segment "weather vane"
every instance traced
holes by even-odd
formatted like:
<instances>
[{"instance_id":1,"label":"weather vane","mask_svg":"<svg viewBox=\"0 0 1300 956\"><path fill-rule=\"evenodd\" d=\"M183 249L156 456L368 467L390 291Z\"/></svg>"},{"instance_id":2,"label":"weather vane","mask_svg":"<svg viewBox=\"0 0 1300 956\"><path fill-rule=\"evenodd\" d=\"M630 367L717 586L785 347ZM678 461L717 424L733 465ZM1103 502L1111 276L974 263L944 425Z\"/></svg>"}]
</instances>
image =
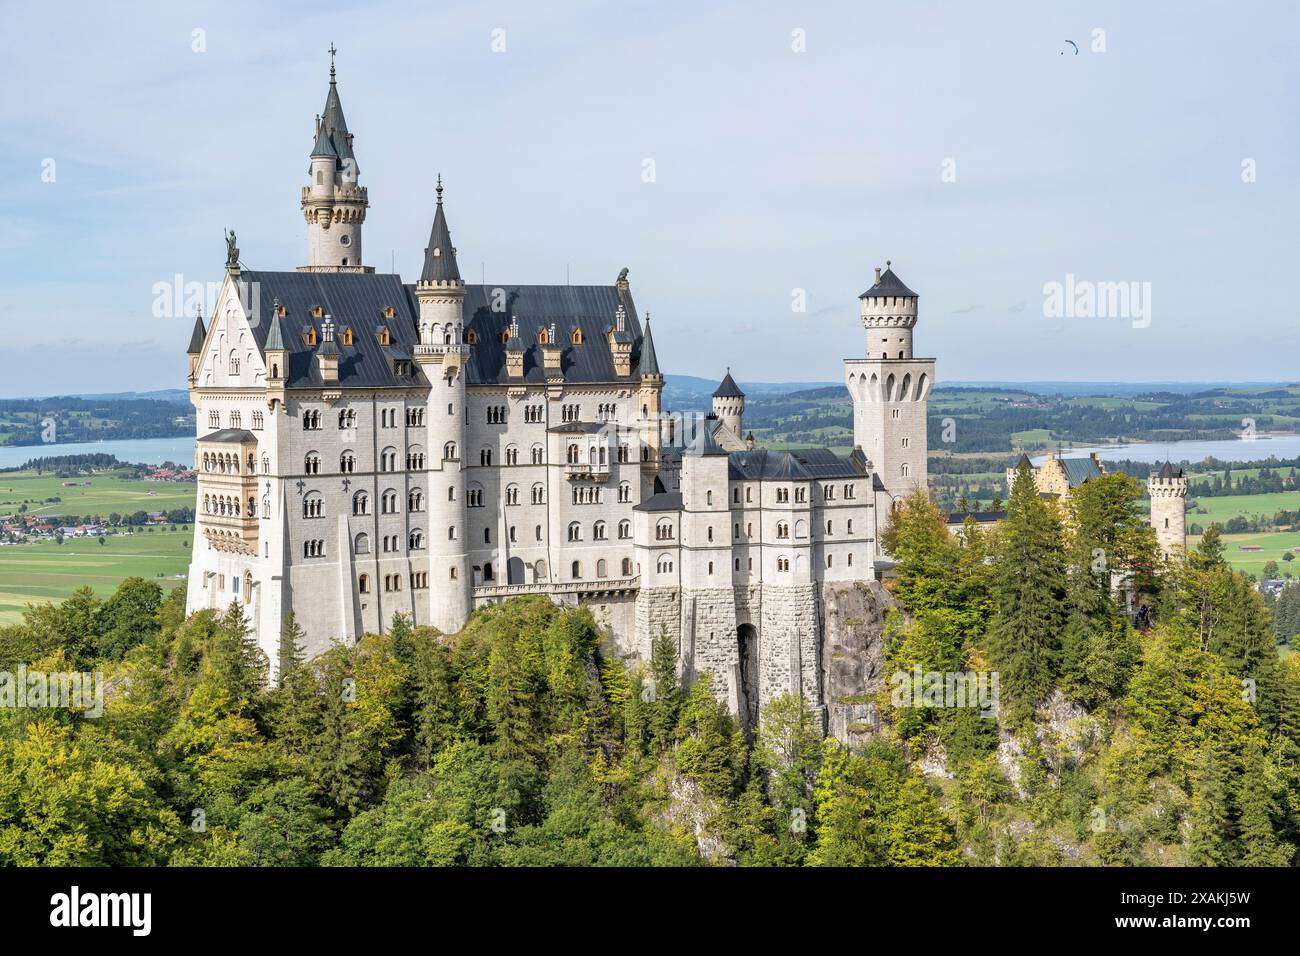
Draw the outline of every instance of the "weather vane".
<instances>
[{"instance_id":1,"label":"weather vane","mask_svg":"<svg viewBox=\"0 0 1300 956\"><path fill-rule=\"evenodd\" d=\"M331 64L330 71L332 77L335 73L335 64L334 59L337 51L332 41L328 51L331 58Z\"/></svg>"}]
</instances>

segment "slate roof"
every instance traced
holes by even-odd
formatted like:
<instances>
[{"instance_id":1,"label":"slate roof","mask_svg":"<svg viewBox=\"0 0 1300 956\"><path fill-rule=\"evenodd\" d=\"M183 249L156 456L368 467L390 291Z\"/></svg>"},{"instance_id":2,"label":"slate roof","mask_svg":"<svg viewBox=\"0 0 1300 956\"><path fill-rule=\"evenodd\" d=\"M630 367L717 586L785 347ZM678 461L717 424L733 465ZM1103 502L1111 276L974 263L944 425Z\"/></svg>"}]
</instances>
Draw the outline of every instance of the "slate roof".
<instances>
[{"instance_id":1,"label":"slate roof","mask_svg":"<svg viewBox=\"0 0 1300 956\"><path fill-rule=\"evenodd\" d=\"M355 172L355 159L346 122L337 90L335 75L332 68L326 103L321 116L321 126L334 150L334 154L341 160L352 160Z\"/></svg>"},{"instance_id":2,"label":"slate roof","mask_svg":"<svg viewBox=\"0 0 1300 956\"><path fill-rule=\"evenodd\" d=\"M222 429L208 434L199 438L198 441L205 442L242 443L255 442L256 438L251 431L244 429Z\"/></svg>"},{"instance_id":3,"label":"slate roof","mask_svg":"<svg viewBox=\"0 0 1300 956\"><path fill-rule=\"evenodd\" d=\"M201 314L195 317L196 319L188 349L188 354L202 354L206 333Z\"/></svg>"},{"instance_id":4,"label":"slate roof","mask_svg":"<svg viewBox=\"0 0 1300 956\"><path fill-rule=\"evenodd\" d=\"M286 348L284 340L282 327L278 311L273 304L272 317L268 334L264 344L264 350L283 350Z\"/></svg>"},{"instance_id":5,"label":"slate roof","mask_svg":"<svg viewBox=\"0 0 1300 956\"><path fill-rule=\"evenodd\" d=\"M437 188L437 205L428 245L425 250L423 270L420 277L421 281L460 281L460 275L443 207L442 198L443 188L440 177Z\"/></svg>"},{"instance_id":6,"label":"slate roof","mask_svg":"<svg viewBox=\"0 0 1300 956\"><path fill-rule=\"evenodd\" d=\"M1162 479L1167 479L1183 476L1183 469L1180 467L1176 469L1168 459L1158 473L1158 477Z\"/></svg>"},{"instance_id":7,"label":"slate roof","mask_svg":"<svg viewBox=\"0 0 1300 956\"><path fill-rule=\"evenodd\" d=\"M640 357L634 356L640 368L640 375L661 375L657 360L648 316L647 316L644 339L641 348L641 353ZM635 310L631 312L633 325L635 325Z\"/></svg>"},{"instance_id":8,"label":"slate roof","mask_svg":"<svg viewBox=\"0 0 1300 956\"><path fill-rule=\"evenodd\" d=\"M562 341L561 364L566 381L576 383L623 383L639 381L644 343L631 294L612 286L519 286L497 284L465 286L464 323L478 334L467 367L468 385L545 383L541 350L536 341L541 328L555 322ZM335 325L340 387L371 388L428 385L418 365L407 376L396 376L393 359L409 359L418 340L418 309L413 285L404 285L398 275L379 273L268 272L244 270L239 277L242 300L250 302L255 340L264 352L271 333L277 299L287 312L278 322L287 355L286 384L287 388L314 388L323 385L303 333L314 325L319 343L323 318L314 318L312 310L319 306ZM625 307L627 327L635 339L629 376L617 376L605 333L620 303ZM506 372L506 348L500 337L514 315L524 353L524 378L512 380ZM492 310L495 290L504 289L505 311ZM379 344L377 328L388 327L392 341L388 348ZM569 333L576 327L584 333L581 345L570 345ZM343 344L338 337L349 327L353 333L351 345ZM394 309L393 318L385 318L386 308Z\"/></svg>"},{"instance_id":9,"label":"slate roof","mask_svg":"<svg viewBox=\"0 0 1300 956\"><path fill-rule=\"evenodd\" d=\"M561 348L561 368L566 382L617 383L637 382L644 370L643 352L653 361L653 349L643 337L630 292L622 292L615 286L518 286L500 283L485 285L467 285L464 306L464 328L476 330L477 342L472 348L467 371L467 384L542 384L546 380L541 346L537 343L540 331L554 321ZM617 376L606 333L620 303L627 313L626 326L634 339L629 376ZM511 317L517 322L523 354L523 379L512 379L507 373L502 333L508 329ZM503 311L493 311L497 289L504 290ZM582 332L582 345L570 344L574 328Z\"/></svg>"},{"instance_id":10,"label":"slate roof","mask_svg":"<svg viewBox=\"0 0 1300 956\"><path fill-rule=\"evenodd\" d=\"M1065 472L1069 486L1073 488L1092 478L1100 476L1101 472L1096 463L1090 456L1086 458L1064 458L1060 460Z\"/></svg>"},{"instance_id":11,"label":"slate roof","mask_svg":"<svg viewBox=\"0 0 1300 956\"><path fill-rule=\"evenodd\" d=\"M634 506L634 510L650 512L679 511L683 509L683 500L680 492L658 492L639 504Z\"/></svg>"},{"instance_id":12,"label":"slate roof","mask_svg":"<svg viewBox=\"0 0 1300 956\"><path fill-rule=\"evenodd\" d=\"M745 394L738 386L732 377L728 368L727 373L718 387L713 393L713 397L717 398L722 397L738 397L743 398Z\"/></svg>"},{"instance_id":13,"label":"slate roof","mask_svg":"<svg viewBox=\"0 0 1300 956\"><path fill-rule=\"evenodd\" d=\"M730 453L730 478L737 480L784 480L801 481L831 478L863 477L867 472L865 458L858 452L844 458L825 448L805 448L780 451L757 449Z\"/></svg>"},{"instance_id":14,"label":"slate roof","mask_svg":"<svg viewBox=\"0 0 1300 956\"><path fill-rule=\"evenodd\" d=\"M908 288L890 268L886 268L874 285L858 298L877 297L903 297L918 298L917 294Z\"/></svg>"}]
</instances>

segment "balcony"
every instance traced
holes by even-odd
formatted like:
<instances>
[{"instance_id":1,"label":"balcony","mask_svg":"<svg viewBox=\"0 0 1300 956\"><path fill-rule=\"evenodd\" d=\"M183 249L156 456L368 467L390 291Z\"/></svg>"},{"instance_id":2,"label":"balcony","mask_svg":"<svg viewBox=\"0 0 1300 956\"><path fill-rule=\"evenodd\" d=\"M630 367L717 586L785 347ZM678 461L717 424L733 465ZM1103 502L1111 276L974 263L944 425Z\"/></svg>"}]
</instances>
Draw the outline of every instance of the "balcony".
<instances>
[{"instance_id":1,"label":"balcony","mask_svg":"<svg viewBox=\"0 0 1300 956\"><path fill-rule=\"evenodd\" d=\"M565 464L564 474L567 480L586 480L603 482L609 479L611 472L609 464Z\"/></svg>"},{"instance_id":2,"label":"balcony","mask_svg":"<svg viewBox=\"0 0 1300 956\"><path fill-rule=\"evenodd\" d=\"M621 592L639 589L639 575L637 576L613 578L598 578L590 580L561 582L540 582L528 584L491 584L473 587L474 599L500 599L529 594L570 594L574 595Z\"/></svg>"}]
</instances>

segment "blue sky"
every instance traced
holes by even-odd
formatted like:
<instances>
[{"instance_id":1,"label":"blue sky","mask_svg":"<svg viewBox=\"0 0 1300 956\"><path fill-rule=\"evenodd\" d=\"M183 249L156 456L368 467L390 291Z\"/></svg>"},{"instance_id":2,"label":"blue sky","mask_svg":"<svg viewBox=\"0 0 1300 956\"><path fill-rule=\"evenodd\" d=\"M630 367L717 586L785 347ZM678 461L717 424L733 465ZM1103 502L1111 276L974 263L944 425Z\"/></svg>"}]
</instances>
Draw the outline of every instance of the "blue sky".
<instances>
[{"instance_id":1,"label":"blue sky","mask_svg":"<svg viewBox=\"0 0 1300 956\"><path fill-rule=\"evenodd\" d=\"M220 280L224 226L237 229L243 260L254 269L291 269L306 262L305 225L297 202L327 81L329 43L337 43L340 92L371 203L364 234L367 264L415 277L432 216L434 175L443 173L450 227L468 281L609 283L626 264L639 308L653 313L658 353L666 371L718 377L729 364L740 381L839 380L842 359L863 351L856 298L885 259L922 298L917 353L937 356L940 380L1293 380L1299 338L1293 305L1298 202L1296 6L1282 3L664 3L101 4L58 16L47 6L10 7L0 43L0 257L3 395L182 387L190 319L152 315L156 282ZM1086 280L1151 283L1151 320L1043 317L1044 283ZM792 311L795 290L804 290L807 311ZM1093 51L1095 28L1104 30L1105 52Z\"/></svg>"}]
</instances>

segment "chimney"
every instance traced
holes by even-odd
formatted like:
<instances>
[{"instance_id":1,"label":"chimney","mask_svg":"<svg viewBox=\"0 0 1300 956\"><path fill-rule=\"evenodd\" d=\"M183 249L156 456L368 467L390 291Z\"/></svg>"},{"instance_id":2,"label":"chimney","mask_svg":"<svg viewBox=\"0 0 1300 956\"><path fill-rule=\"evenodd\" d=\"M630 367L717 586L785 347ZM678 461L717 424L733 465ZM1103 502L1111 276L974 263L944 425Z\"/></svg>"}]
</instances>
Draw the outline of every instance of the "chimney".
<instances>
[{"instance_id":1,"label":"chimney","mask_svg":"<svg viewBox=\"0 0 1300 956\"><path fill-rule=\"evenodd\" d=\"M876 283L879 283L881 276L881 267L875 267L875 279Z\"/></svg>"}]
</instances>

